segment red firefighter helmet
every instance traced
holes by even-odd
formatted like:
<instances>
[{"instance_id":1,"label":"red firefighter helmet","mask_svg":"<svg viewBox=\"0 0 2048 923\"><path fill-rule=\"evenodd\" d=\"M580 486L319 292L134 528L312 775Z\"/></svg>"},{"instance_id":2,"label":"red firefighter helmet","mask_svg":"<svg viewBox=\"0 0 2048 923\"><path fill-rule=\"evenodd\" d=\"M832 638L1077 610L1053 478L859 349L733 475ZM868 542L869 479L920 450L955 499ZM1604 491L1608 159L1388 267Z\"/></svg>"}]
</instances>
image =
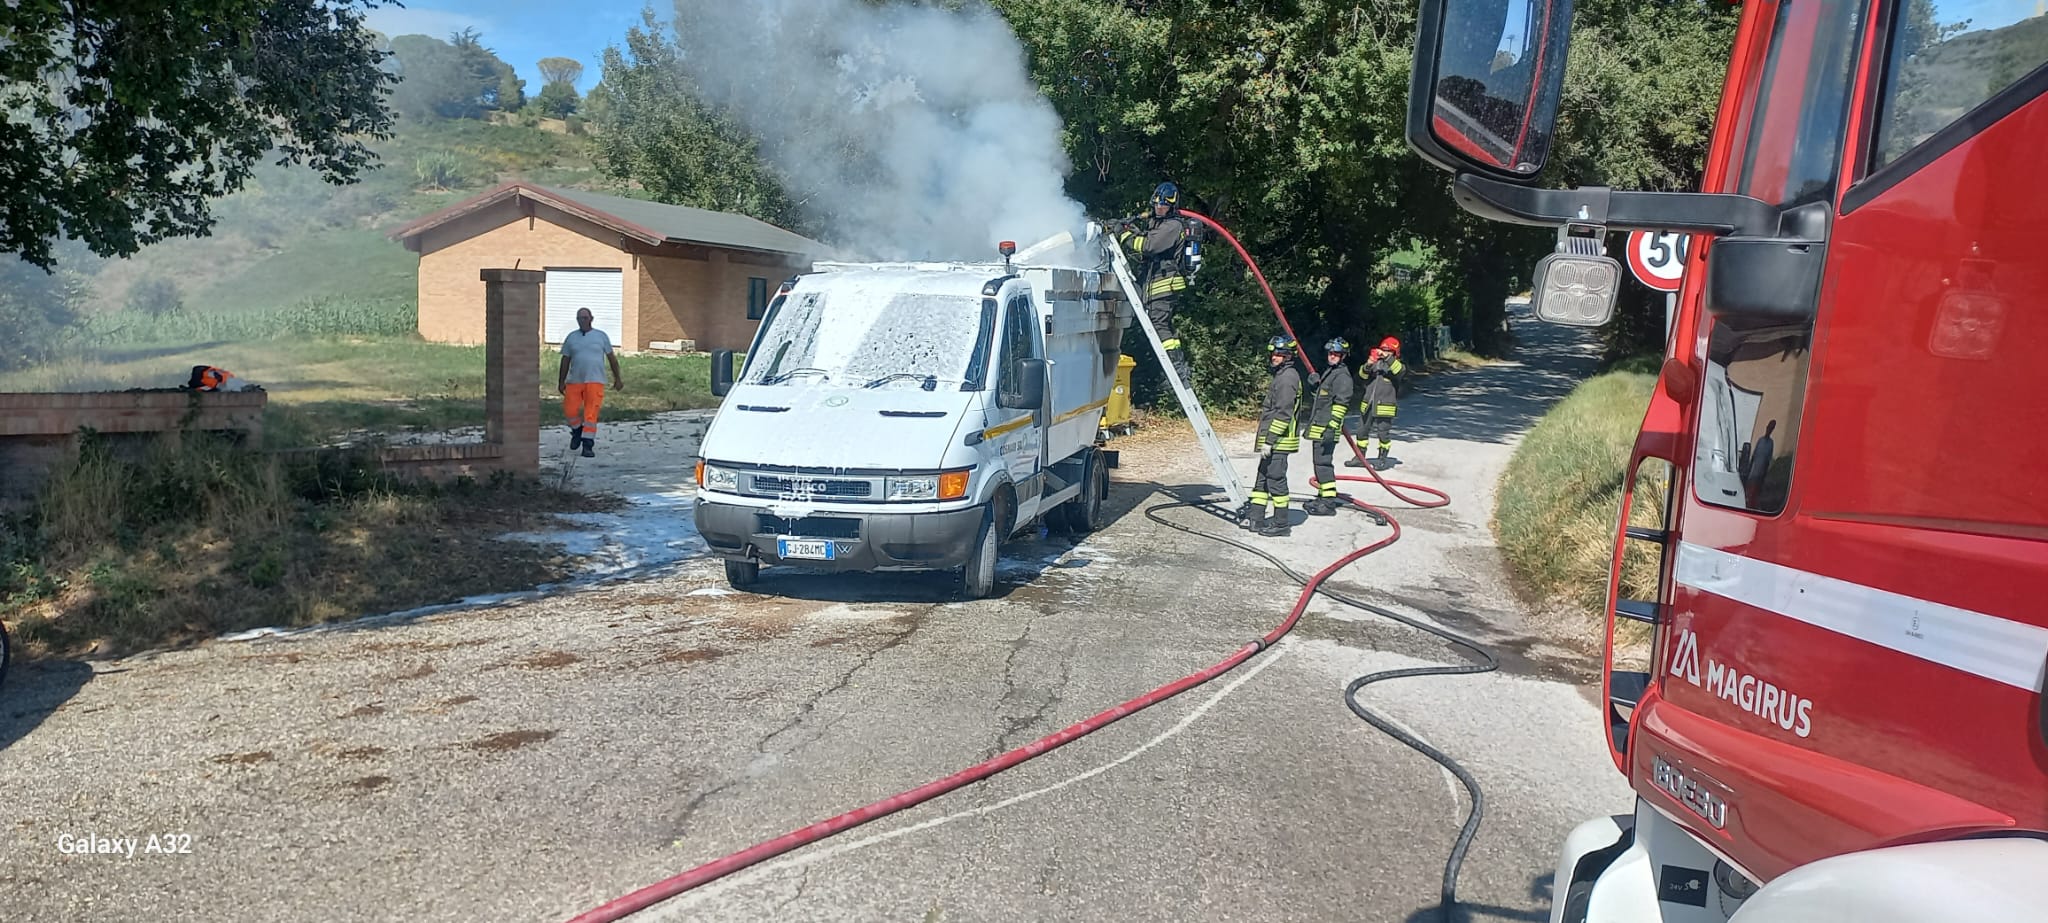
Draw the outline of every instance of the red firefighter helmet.
<instances>
[{"instance_id":1,"label":"red firefighter helmet","mask_svg":"<svg viewBox=\"0 0 2048 923\"><path fill-rule=\"evenodd\" d=\"M1398 339L1392 336L1386 336L1379 345L1379 348L1391 354L1398 355L1400 349L1400 345Z\"/></svg>"}]
</instances>

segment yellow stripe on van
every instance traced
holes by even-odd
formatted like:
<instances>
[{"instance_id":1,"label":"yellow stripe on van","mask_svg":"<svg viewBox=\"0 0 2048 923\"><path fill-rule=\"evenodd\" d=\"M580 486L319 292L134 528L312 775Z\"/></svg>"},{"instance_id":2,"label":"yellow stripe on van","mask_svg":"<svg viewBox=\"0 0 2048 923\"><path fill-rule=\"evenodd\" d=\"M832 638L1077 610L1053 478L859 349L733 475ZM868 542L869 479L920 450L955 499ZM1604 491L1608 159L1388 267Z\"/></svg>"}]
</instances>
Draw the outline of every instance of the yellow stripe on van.
<instances>
[{"instance_id":1,"label":"yellow stripe on van","mask_svg":"<svg viewBox=\"0 0 2048 923\"><path fill-rule=\"evenodd\" d=\"M1066 422L1094 411L1098 411L1106 407L1109 402L1108 397L1100 401L1084 406L1060 415L1055 421L1055 425Z\"/></svg>"},{"instance_id":2,"label":"yellow stripe on van","mask_svg":"<svg viewBox=\"0 0 2048 923\"><path fill-rule=\"evenodd\" d=\"M982 434L984 439L994 439L1030 424L1033 419L1032 415L1027 414L997 426L985 428Z\"/></svg>"}]
</instances>

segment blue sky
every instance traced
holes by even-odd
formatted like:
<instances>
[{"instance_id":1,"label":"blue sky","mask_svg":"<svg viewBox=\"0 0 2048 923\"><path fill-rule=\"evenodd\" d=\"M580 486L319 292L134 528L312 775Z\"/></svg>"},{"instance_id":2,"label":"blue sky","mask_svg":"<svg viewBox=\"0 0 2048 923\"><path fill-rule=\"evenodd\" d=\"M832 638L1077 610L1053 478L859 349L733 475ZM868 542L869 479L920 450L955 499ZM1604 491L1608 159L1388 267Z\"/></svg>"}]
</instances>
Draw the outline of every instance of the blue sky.
<instances>
[{"instance_id":1,"label":"blue sky","mask_svg":"<svg viewBox=\"0 0 2048 923\"><path fill-rule=\"evenodd\" d=\"M608 44L622 44L626 30L637 23L647 0L414 0L403 7L383 6L367 11L367 25L387 35L424 34L444 39L465 27L477 30L485 45L514 67L530 95L538 95L543 83L536 64L541 58L554 56L573 57L585 65L577 90L586 92L600 80L601 53ZM672 6L664 0L654 0L656 15L665 21L672 19Z\"/></svg>"}]
</instances>

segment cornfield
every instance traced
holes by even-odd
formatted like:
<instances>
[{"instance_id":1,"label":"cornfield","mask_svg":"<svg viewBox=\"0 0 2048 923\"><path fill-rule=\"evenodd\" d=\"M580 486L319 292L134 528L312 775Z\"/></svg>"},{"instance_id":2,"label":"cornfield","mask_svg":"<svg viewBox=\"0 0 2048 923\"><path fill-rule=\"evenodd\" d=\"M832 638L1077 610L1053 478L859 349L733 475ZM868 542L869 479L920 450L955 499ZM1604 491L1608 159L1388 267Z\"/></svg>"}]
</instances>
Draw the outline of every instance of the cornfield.
<instances>
[{"instance_id":1,"label":"cornfield","mask_svg":"<svg viewBox=\"0 0 2048 923\"><path fill-rule=\"evenodd\" d=\"M295 337L408 335L415 330L417 316L414 302L399 300L368 300L333 297L305 301L286 307L264 311L228 312L191 312L155 317L129 311L95 316L85 324L84 340L96 347L112 347L146 343L162 343L269 340Z\"/></svg>"}]
</instances>

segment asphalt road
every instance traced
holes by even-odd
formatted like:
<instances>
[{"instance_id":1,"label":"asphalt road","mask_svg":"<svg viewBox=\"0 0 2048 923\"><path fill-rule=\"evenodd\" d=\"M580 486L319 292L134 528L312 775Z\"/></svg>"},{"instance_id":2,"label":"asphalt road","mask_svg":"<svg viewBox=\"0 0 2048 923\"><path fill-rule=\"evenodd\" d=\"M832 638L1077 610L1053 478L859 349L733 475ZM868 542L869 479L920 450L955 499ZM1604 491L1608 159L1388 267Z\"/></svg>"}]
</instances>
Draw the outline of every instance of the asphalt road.
<instances>
[{"instance_id":1,"label":"asphalt road","mask_svg":"<svg viewBox=\"0 0 2048 923\"><path fill-rule=\"evenodd\" d=\"M1112 491L1116 522L1078 547L1054 538L1010 547L999 598L959 603L948 578L855 578L769 572L762 597L725 592L716 562L694 559L625 581L487 608L107 662L46 664L17 671L0 697L0 917L29 920L557 920L710 859L952 772L1215 662L1278 622L1297 591L1261 560L1148 522L1144 508L1203 491L1206 473L1190 446L1147 438L1127 448ZM1423 634L1319 601L1289 639L1222 678L993 779L734 875L640 915L641 919L1018 920L1433 920L1441 869L1466 807L1447 773L1352 716L1340 697L1346 681L1370 669L1456 660L1455 652ZM1484 785L1489 807L1458 892L1472 919L1545 920L1555 847L1576 821L1628 808L1629 792L1601 750L1592 661L1542 637L1506 589L1486 527L1495 481L1519 433L1591 367L1591 346L1573 333L1518 320L1523 362L1438 377L1401 408L1395 476L1451 490L1452 507L1400 513L1407 539L1346 572L1340 583L1363 598L1472 632L1498 647L1506 665L1498 674L1382 683L1366 699L1464 763ZM1305 572L1385 533L1359 515L1304 521L1287 540L1261 540ZM64 852L79 836L138 840L133 856ZM1231 434L1242 473L1250 474L1249 434ZM1160 515L1220 530L1198 509Z\"/></svg>"}]
</instances>

